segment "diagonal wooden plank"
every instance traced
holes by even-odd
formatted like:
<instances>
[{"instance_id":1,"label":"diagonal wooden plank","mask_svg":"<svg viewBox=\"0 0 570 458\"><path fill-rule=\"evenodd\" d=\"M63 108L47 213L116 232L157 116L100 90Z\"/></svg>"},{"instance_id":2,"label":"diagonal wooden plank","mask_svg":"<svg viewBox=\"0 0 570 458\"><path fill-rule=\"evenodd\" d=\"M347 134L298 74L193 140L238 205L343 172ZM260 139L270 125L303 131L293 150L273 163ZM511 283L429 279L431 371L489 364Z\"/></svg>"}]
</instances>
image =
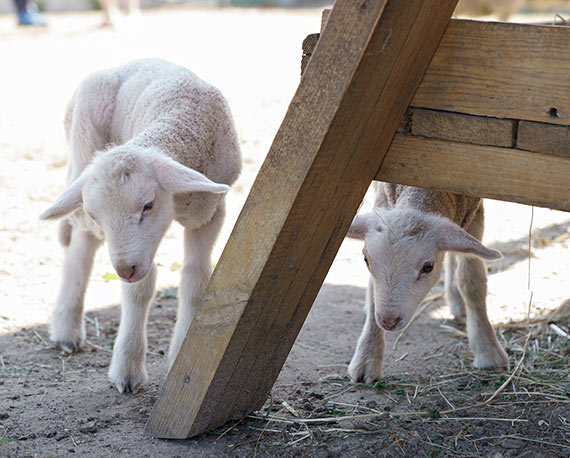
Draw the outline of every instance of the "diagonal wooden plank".
<instances>
[{"instance_id":1,"label":"diagonal wooden plank","mask_svg":"<svg viewBox=\"0 0 570 458\"><path fill-rule=\"evenodd\" d=\"M232 417L245 415L262 405L290 350L362 198L384 157L399 123L440 40L457 0L337 0L322 36L213 275L202 303L194 318L177 359L170 372L147 425L147 434L168 438L186 438L217 427Z\"/></svg>"}]
</instances>

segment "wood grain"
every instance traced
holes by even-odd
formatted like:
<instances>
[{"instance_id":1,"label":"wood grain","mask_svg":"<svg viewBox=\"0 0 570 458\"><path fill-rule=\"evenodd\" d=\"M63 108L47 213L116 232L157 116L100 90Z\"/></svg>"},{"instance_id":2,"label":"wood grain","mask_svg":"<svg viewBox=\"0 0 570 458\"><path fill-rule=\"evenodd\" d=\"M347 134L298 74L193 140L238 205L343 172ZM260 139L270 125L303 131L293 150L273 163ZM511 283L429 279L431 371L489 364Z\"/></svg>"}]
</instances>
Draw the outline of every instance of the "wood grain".
<instances>
[{"instance_id":1,"label":"wood grain","mask_svg":"<svg viewBox=\"0 0 570 458\"><path fill-rule=\"evenodd\" d=\"M249 413L262 405L289 352L355 213L391 142L397 127L441 39L457 0L337 0L324 31L212 277L201 307L197 312L147 425L147 433L156 437L185 438L215 428L229 419Z\"/></svg>"},{"instance_id":2,"label":"wood grain","mask_svg":"<svg viewBox=\"0 0 570 458\"><path fill-rule=\"evenodd\" d=\"M408 136L397 135L394 139L376 178L378 180L489 198L570 211L570 159L550 156L507 148L475 145Z\"/></svg>"},{"instance_id":3,"label":"wood grain","mask_svg":"<svg viewBox=\"0 0 570 458\"><path fill-rule=\"evenodd\" d=\"M322 32L324 29L329 16L332 10L331 8L324 8L321 15L321 24L320 31Z\"/></svg>"},{"instance_id":4,"label":"wood grain","mask_svg":"<svg viewBox=\"0 0 570 458\"><path fill-rule=\"evenodd\" d=\"M482 22L453 19L450 24L415 96L411 105L416 107L493 117L525 120L555 124L570 125L570 27L526 25L522 24ZM304 50L306 55L311 56L311 49L308 45Z\"/></svg>"},{"instance_id":5,"label":"wood grain","mask_svg":"<svg viewBox=\"0 0 570 458\"><path fill-rule=\"evenodd\" d=\"M310 59L316 45L318 41L320 34L315 33L309 35L303 40L302 45L301 73L303 74Z\"/></svg>"},{"instance_id":6,"label":"wood grain","mask_svg":"<svg viewBox=\"0 0 570 458\"><path fill-rule=\"evenodd\" d=\"M494 118L469 115L416 108L412 108L410 112L409 131L411 135L442 139L451 141L493 146L510 147L514 146L514 140L516 125L516 121Z\"/></svg>"},{"instance_id":7,"label":"wood grain","mask_svg":"<svg viewBox=\"0 0 570 458\"><path fill-rule=\"evenodd\" d=\"M412 102L412 106L479 115L570 125L570 27L561 27L453 20L446 33Z\"/></svg>"},{"instance_id":8,"label":"wood grain","mask_svg":"<svg viewBox=\"0 0 570 458\"><path fill-rule=\"evenodd\" d=\"M520 122L518 127L517 142L516 148L536 152L563 157L570 158L570 127L542 123Z\"/></svg>"}]
</instances>

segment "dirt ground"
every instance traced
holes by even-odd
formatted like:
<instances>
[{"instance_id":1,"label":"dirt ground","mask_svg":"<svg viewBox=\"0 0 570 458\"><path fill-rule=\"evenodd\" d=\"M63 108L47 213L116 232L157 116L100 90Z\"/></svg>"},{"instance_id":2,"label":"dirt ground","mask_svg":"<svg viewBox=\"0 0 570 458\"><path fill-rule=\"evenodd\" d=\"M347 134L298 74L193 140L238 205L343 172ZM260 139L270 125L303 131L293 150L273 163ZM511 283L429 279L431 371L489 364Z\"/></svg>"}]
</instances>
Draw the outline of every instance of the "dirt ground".
<instances>
[{"instance_id":1,"label":"dirt ground","mask_svg":"<svg viewBox=\"0 0 570 458\"><path fill-rule=\"evenodd\" d=\"M383 381L373 386L353 384L345 374L364 320L362 307L367 276L358 242L346 240L264 408L251 417L228 424L211 433L185 441L166 441L144 436L143 429L166 372L166 353L176 310L176 285L182 259L180 227L173 225L158 251L159 290L149 318L148 384L137 395L120 395L105 378L119 318L119 282L106 275L113 272L104 248L98 252L86 303L88 344L83 352L72 356L58 353L49 342L47 327L60 276L63 250L57 245L56 224L38 222L37 216L59 195L65 184L66 149L61 121L64 107L78 82L92 70L110 67L138 57L161 57L186 66L224 91L234 112L244 156L244 173L231 193L227 221L215 253L218 257L299 81L300 47L303 37L320 29L320 8L285 10L167 8L147 11L140 17L124 21L115 31L98 27L101 17L96 13L48 15L47 30L19 30L11 16L0 16L0 257L0 457L124 456L149 457L208 456L423 456L487 456L570 457L570 339L556 334L553 324L568 332L570 214L487 200L487 244L503 251L504 259L489 265L489 314L511 359L510 371L484 372L473 370L463 325L452 321L437 286L424 311L402 335L389 334ZM507 380L507 385L492 402L480 406ZM522 363L512 380L508 378L522 358ZM528 249L532 218L531 256ZM531 297L530 325L526 317Z\"/></svg>"}]
</instances>

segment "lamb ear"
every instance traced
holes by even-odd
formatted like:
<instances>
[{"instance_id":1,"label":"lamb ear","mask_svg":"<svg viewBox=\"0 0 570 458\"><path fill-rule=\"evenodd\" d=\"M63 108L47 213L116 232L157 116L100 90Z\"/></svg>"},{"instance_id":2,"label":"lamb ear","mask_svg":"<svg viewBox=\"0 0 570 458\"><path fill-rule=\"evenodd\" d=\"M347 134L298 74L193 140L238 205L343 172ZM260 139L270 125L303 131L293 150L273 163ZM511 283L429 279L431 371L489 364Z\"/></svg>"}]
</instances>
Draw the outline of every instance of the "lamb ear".
<instances>
[{"instance_id":1,"label":"lamb ear","mask_svg":"<svg viewBox=\"0 0 570 458\"><path fill-rule=\"evenodd\" d=\"M227 185L213 182L200 172L184 166L173 160L167 157L154 160L152 165L155 176L160 186L170 193L175 194L186 193L200 191L220 194L228 192L231 188Z\"/></svg>"},{"instance_id":2,"label":"lamb ear","mask_svg":"<svg viewBox=\"0 0 570 458\"><path fill-rule=\"evenodd\" d=\"M502 258L502 254L498 251L493 249L487 248L476 239L458 226L451 222L446 222L441 225L438 232L438 243L440 250L457 252L475 255L489 260Z\"/></svg>"},{"instance_id":3,"label":"lamb ear","mask_svg":"<svg viewBox=\"0 0 570 458\"><path fill-rule=\"evenodd\" d=\"M377 215L373 213L366 213L362 214L356 215L352 222L347 234L347 237L362 240L364 240L365 236L370 230L375 229L379 231L381 230L378 219Z\"/></svg>"},{"instance_id":4,"label":"lamb ear","mask_svg":"<svg viewBox=\"0 0 570 458\"><path fill-rule=\"evenodd\" d=\"M39 218L42 220L60 218L70 213L79 207L82 203L82 191L86 178L85 173L82 173L79 177L74 180L66 189L61 196L57 199L55 203L41 214Z\"/></svg>"}]
</instances>

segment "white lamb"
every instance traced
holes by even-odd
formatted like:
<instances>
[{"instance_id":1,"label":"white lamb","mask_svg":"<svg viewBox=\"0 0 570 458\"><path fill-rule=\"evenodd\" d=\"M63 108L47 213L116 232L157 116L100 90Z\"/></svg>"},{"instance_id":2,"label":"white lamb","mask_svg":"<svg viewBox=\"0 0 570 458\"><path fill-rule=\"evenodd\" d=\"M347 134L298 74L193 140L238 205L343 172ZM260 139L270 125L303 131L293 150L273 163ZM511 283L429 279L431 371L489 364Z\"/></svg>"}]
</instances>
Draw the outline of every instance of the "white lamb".
<instances>
[{"instance_id":1,"label":"white lamb","mask_svg":"<svg viewBox=\"0 0 570 458\"><path fill-rule=\"evenodd\" d=\"M409 321L420 303L440 277L445 252L449 252L446 258L445 281L446 298L455 317L460 318L466 315L469 344L475 356L474 365L479 368L488 369L508 365L508 358L498 341L488 318L486 308L487 280L486 267L482 259L496 259L501 257L500 252L481 245L484 227L484 213L481 199L454 194L380 182L373 212L356 216L347 236L364 240L364 259L371 274L366 296L366 320L348 371L353 380L371 383L381 378L384 349L384 330L393 331L403 328Z\"/></svg>"},{"instance_id":2,"label":"white lamb","mask_svg":"<svg viewBox=\"0 0 570 458\"><path fill-rule=\"evenodd\" d=\"M83 316L84 298L95 252L104 238L108 241L111 262L122 281L122 314L108 376L120 392L136 392L147 379L145 360L146 348L146 323L149 306L155 293L156 269L153 259L160 241L174 218L184 226L184 263L180 283L178 316L169 350L170 363L175 359L193 315L195 306L212 273L211 251L222 225L225 213L225 194L241 171L241 156L233 120L226 101L219 91L184 68L161 60L139 60L117 68L94 73L79 86L67 108L65 125L70 151L67 189L48 210L41 215L42 219L68 217L60 225L60 241L67 247L62 282L56 301L49 335L59 348L72 352L81 348L85 340L85 329Z\"/></svg>"}]
</instances>

